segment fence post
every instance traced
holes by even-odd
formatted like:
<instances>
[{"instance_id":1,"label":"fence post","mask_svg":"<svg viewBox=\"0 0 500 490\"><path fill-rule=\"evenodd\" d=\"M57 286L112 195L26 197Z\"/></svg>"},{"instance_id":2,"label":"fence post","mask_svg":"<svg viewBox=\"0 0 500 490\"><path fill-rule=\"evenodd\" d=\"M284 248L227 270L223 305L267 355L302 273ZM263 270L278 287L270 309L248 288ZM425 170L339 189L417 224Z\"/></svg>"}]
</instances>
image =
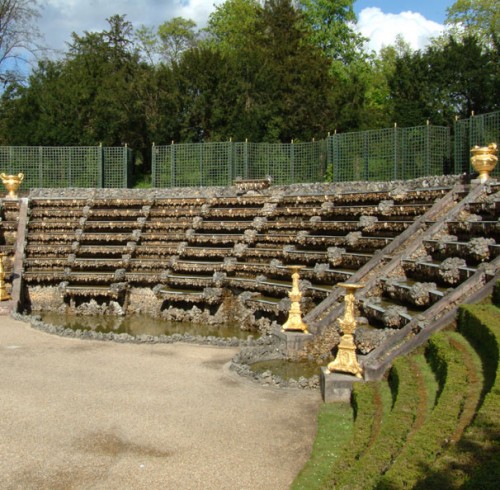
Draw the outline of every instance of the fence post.
<instances>
[{"instance_id":1,"label":"fence post","mask_svg":"<svg viewBox=\"0 0 500 490\"><path fill-rule=\"evenodd\" d=\"M38 148L39 170L39 187L42 188L43 188L43 151L42 146L39 146Z\"/></svg>"},{"instance_id":2,"label":"fence post","mask_svg":"<svg viewBox=\"0 0 500 490\"><path fill-rule=\"evenodd\" d=\"M99 145L98 156L98 187L103 188L104 186L104 150L101 142Z\"/></svg>"},{"instance_id":3,"label":"fence post","mask_svg":"<svg viewBox=\"0 0 500 490\"><path fill-rule=\"evenodd\" d=\"M397 176L398 156L398 132L397 123L394 123L394 138L393 136L394 143L393 147L394 151L393 154L394 158L393 165L393 180L397 180Z\"/></svg>"},{"instance_id":4,"label":"fence post","mask_svg":"<svg viewBox=\"0 0 500 490\"><path fill-rule=\"evenodd\" d=\"M368 179L369 181L369 150L368 131L363 132L363 180L367 181Z\"/></svg>"},{"instance_id":5,"label":"fence post","mask_svg":"<svg viewBox=\"0 0 500 490\"><path fill-rule=\"evenodd\" d=\"M425 149L425 171L424 169L425 176L429 176L430 174L430 122L431 121L427 120L426 125Z\"/></svg>"},{"instance_id":6,"label":"fence post","mask_svg":"<svg viewBox=\"0 0 500 490\"><path fill-rule=\"evenodd\" d=\"M172 139L171 146L171 187L175 187L175 179L176 163L175 144L173 140Z\"/></svg>"},{"instance_id":7,"label":"fence post","mask_svg":"<svg viewBox=\"0 0 500 490\"><path fill-rule=\"evenodd\" d=\"M295 160L294 149L294 141L292 138L290 148L290 179L291 185L295 183L294 158Z\"/></svg>"},{"instance_id":8,"label":"fence post","mask_svg":"<svg viewBox=\"0 0 500 490\"><path fill-rule=\"evenodd\" d=\"M152 184L152 188L153 188L157 187L156 176L156 153L155 142L152 143L151 154L151 170L152 178L151 180Z\"/></svg>"},{"instance_id":9,"label":"fence post","mask_svg":"<svg viewBox=\"0 0 500 490\"><path fill-rule=\"evenodd\" d=\"M72 148L68 148L68 163L67 182L69 187L72 187L72 157L73 155Z\"/></svg>"},{"instance_id":10,"label":"fence post","mask_svg":"<svg viewBox=\"0 0 500 490\"><path fill-rule=\"evenodd\" d=\"M198 143L199 150L200 150L199 160L199 164L200 182L200 187L204 186L203 185L203 149L204 143Z\"/></svg>"},{"instance_id":11,"label":"fence post","mask_svg":"<svg viewBox=\"0 0 500 490\"><path fill-rule=\"evenodd\" d=\"M249 165L248 145L248 140L246 137L244 147L244 175L242 176L244 179L248 179L249 173L248 165Z\"/></svg>"},{"instance_id":12,"label":"fence post","mask_svg":"<svg viewBox=\"0 0 500 490\"><path fill-rule=\"evenodd\" d=\"M128 145L126 142L123 149L123 180L122 187L124 188L128 188L128 161L129 163L128 154Z\"/></svg>"},{"instance_id":13,"label":"fence post","mask_svg":"<svg viewBox=\"0 0 500 490\"><path fill-rule=\"evenodd\" d=\"M232 138L229 139L228 148L228 185L231 185L233 180L233 149L234 147L232 142Z\"/></svg>"},{"instance_id":14,"label":"fence post","mask_svg":"<svg viewBox=\"0 0 500 490\"><path fill-rule=\"evenodd\" d=\"M459 169L459 157L461 163L461 155L459 156L459 147L458 140L459 142L458 133L458 122L459 116L456 114L453 126L453 163L454 173L457 174L461 173L461 170Z\"/></svg>"}]
</instances>

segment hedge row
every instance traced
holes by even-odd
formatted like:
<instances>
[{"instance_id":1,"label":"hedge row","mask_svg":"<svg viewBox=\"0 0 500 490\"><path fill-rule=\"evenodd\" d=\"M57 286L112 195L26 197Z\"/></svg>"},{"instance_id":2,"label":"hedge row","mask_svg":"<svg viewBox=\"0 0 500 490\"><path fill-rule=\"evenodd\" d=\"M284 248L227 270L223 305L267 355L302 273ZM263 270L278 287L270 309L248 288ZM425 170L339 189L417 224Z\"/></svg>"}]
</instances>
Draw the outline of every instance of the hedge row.
<instances>
[{"instance_id":1,"label":"hedge row","mask_svg":"<svg viewBox=\"0 0 500 490\"><path fill-rule=\"evenodd\" d=\"M332 483L338 488L361 489L373 488L381 474L385 473L405 443L417 417L417 412L420 405L418 382L415 365L408 357L401 357L396 360L390 372L389 381L393 395L393 406L384 419L380 432L372 446L355 463L347 472L339 475Z\"/></svg>"},{"instance_id":2,"label":"hedge row","mask_svg":"<svg viewBox=\"0 0 500 490\"><path fill-rule=\"evenodd\" d=\"M393 465L381 479L377 488L413 488L419 480L423 479L429 471L438 454L445 445L449 443L461 414L467 391L467 367L463 360L461 352L451 345L449 336L442 332L434 335L430 340L426 351L426 355L430 364L433 368L440 387L440 393L436 405L425 422L409 441L396 459Z\"/></svg>"},{"instance_id":3,"label":"hedge row","mask_svg":"<svg viewBox=\"0 0 500 490\"><path fill-rule=\"evenodd\" d=\"M336 455L329 472L324 473L319 484L293 488L378 489L395 489L410 488L421 490L429 488L497 489L500 481L500 433L497 410L500 405L499 349L500 343L500 309L492 305L470 305L461 307L459 314L458 332L442 332L434 335L429 341L425 352L427 364L422 361L423 356L419 354L396 360L389 376L389 382L393 395L392 409L387 394L389 388L386 382L356 384L353 394L353 407L355 415L352 437ZM426 372L427 401L421 371ZM427 365L432 368L436 381L427 375ZM434 391L437 391L435 404L432 405ZM329 437L337 436L330 430Z\"/></svg>"},{"instance_id":4,"label":"hedge row","mask_svg":"<svg viewBox=\"0 0 500 490\"><path fill-rule=\"evenodd\" d=\"M332 469L329 480L325 486L326 488L330 488L334 483L338 476L348 471L369 447L372 441L376 439L381 423L383 412L383 407L380 389L380 383L374 382L367 383L358 383L354 384L352 401L355 419L353 429L353 435L350 443L343 448L338 462Z\"/></svg>"},{"instance_id":5,"label":"hedge row","mask_svg":"<svg viewBox=\"0 0 500 490\"><path fill-rule=\"evenodd\" d=\"M468 455L470 463L463 488L470 489L489 489L498 488L500 480L500 426L498 416L500 404L500 368L499 357L500 335L500 308L493 305L468 305L460 308L460 315L459 330L472 344L481 358L485 380L482 395L483 400L472 425L466 432L460 444L460 455L463 461Z\"/></svg>"}]
</instances>

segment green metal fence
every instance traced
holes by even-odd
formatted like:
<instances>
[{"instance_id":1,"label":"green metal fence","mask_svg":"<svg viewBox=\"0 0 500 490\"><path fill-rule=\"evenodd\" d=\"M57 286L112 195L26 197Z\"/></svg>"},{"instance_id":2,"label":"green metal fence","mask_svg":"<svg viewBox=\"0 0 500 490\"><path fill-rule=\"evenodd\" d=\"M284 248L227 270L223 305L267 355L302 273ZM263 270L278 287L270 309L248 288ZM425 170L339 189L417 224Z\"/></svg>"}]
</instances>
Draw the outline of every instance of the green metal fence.
<instances>
[{"instance_id":1,"label":"green metal fence","mask_svg":"<svg viewBox=\"0 0 500 490\"><path fill-rule=\"evenodd\" d=\"M475 145L486 145L492 142L500 143L500 111L456 121L453 130L453 162L451 158L452 142L450 128L430 125L406 128L395 128L330 135L324 140L308 142L276 143L228 142L174 144L152 147L152 187L202 186L230 185L237 176L247 179L272 177L275 184L285 184L330 181L336 182L361 180L386 181L452 173L470 172L470 149ZM0 172L11 174L25 173L23 188L52 187L126 188L132 184L133 152L127 147L0 147ZM500 176L500 166L493 175Z\"/></svg>"},{"instance_id":2,"label":"green metal fence","mask_svg":"<svg viewBox=\"0 0 500 490\"><path fill-rule=\"evenodd\" d=\"M334 181L407 179L420 176L442 174L450 162L450 128L426 125L412 128L396 128L331 135L326 140L293 143L237 143L229 142L217 143L177 144L153 147L152 182L154 187L228 185L237 177L257 179L272 176L274 184L285 184L323 181L327 178Z\"/></svg>"},{"instance_id":3,"label":"green metal fence","mask_svg":"<svg viewBox=\"0 0 500 490\"><path fill-rule=\"evenodd\" d=\"M295 143L286 144L278 143L223 142L217 143L183 144L174 144L166 146L153 146L152 181L154 187L195 186L228 185L237 177L254 179L272 176L274 184L288 184L296 182L313 182L323 180L326 167L326 141L321 142Z\"/></svg>"},{"instance_id":4,"label":"green metal fence","mask_svg":"<svg viewBox=\"0 0 500 490\"><path fill-rule=\"evenodd\" d=\"M25 175L23 189L34 188L70 187L119 188L128 187L131 182L132 152L128 147L33 147L10 146L8 147L0 147L0 171L9 174L17 174L22 171Z\"/></svg>"},{"instance_id":5,"label":"green metal fence","mask_svg":"<svg viewBox=\"0 0 500 490\"><path fill-rule=\"evenodd\" d=\"M475 145L482 146L486 146L491 143L494 142L500 145L500 111L480 115L471 117L467 119L455 121L454 130L454 173L471 172L470 159L471 156L470 151ZM500 168L498 164L492 174L494 176L500 176Z\"/></svg>"},{"instance_id":6,"label":"green metal fence","mask_svg":"<svg viewBox=\"0 0 500 490\"><path fill-rule=\"evenodd\" d=\"M450 135L449 128L427 125L418 127L402 128L395 128L340 134L336 134L328 138L329 171L334 182L359 180L382 181L413 178L421 176L443 174L450 160Z\"/></svg>"}]
</instances>

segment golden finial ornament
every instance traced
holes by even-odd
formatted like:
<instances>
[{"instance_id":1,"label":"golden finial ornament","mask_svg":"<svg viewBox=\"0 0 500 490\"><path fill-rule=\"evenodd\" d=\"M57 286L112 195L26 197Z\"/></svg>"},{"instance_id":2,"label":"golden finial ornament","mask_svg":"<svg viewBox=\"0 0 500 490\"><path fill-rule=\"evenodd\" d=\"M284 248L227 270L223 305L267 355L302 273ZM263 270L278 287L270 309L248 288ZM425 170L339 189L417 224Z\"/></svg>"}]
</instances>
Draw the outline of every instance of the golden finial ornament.
<instances>
[{"instance_id":1,"label":"golden finial ornament","mask_svg":"<svg viewBox=\"0 0 500 490\"><path fill-rule=\"evenodd\" d=\"M484 147L474 146L471 150L471 164L475 171L479 172L479 180L483 185L490 178L489 175L494 169L498 161L497 152L497 143L490 143L489 145Z\"/></svg>"},{"instance_id":2,"label":"golden finial ornament","mask_svg":"<svg viewBox=\"0 0 500 490\"><path fill-rule=\"evenodd\" d=\"M304 266L289 266L289 268L292 272L292 290L288 293L291 303L288 319L282 327L282 331L299 331L304 333L308 333L308 329L306 324L302 319L302 315L300 303L302 296L302 294L299 288L299 281L300 277L299 272Z\"/></svg>"},{"instance_id":3,"label":"golden finial ornament","mask_svg":"<svg viewBox=\"0 0 500 490\"><path fill-rule=\"evenodd\" d=\"M3 184L6 188L8 192L7 197L10 198L17 198L17 191L22 182L24 178L24 174L20 172L17 176L15 175L8 175L2 172L0 175Z\"/></svg>"},{"instance_id":4,"label":"golden finial ornament","mask_svg":"<svg viewBox=\"0 0 500 490\"><path fill-rule=\"evenodd\" d=\"M6 255L4 253L0 253L0 301L4 301L12 299L11 298L10 294L7 292L5 282L5 273L3 263L3 259Z\"/></svg>"},{"instance_id":5,"label":"golden finial ornament","mask_svg":"<svg viewBox=\"0 0 500 490\"><path fill-rule=\"evenodd\" d=\"M356 353L356 348L353 335L357 326L357 322L355 316L355 298L354 294L355 290L364 287L360 284L346 283L339 283L336 285L346 289L346 294L344 299L345 303L345 310L343 319L339 319L339 323L343 334L340 341L337 355L334 361L330 362L327 368L329 372L344 372L354 374L357 378L362 378L362 369L357 360Z\"/></svg>"}]
</instances>

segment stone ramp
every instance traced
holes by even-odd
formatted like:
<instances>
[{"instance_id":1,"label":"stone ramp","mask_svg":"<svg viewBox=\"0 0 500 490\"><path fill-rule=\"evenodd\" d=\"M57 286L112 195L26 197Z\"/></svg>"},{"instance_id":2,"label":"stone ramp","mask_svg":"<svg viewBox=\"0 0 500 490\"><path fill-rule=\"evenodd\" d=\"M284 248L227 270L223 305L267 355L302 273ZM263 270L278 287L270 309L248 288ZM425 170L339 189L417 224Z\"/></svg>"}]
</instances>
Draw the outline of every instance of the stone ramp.
<instances>
[{"instance_id":1,"label":"stone ramp","mask_svg":"<svg viewBox=\"0 0 500 490\"><path fill-rule=\"evenodd\" d=\"M128 345L61 338L32 330L28 325L3 316L0 320L0 392L0 488L75 489L252 489L287 489L308 457L316 430L316 413L321 400L318 392L274 390L255 385L224 370L224 366L235 353L236 349L220 349L179 344L169 345Z\"/></svg>"}]
</instances>

